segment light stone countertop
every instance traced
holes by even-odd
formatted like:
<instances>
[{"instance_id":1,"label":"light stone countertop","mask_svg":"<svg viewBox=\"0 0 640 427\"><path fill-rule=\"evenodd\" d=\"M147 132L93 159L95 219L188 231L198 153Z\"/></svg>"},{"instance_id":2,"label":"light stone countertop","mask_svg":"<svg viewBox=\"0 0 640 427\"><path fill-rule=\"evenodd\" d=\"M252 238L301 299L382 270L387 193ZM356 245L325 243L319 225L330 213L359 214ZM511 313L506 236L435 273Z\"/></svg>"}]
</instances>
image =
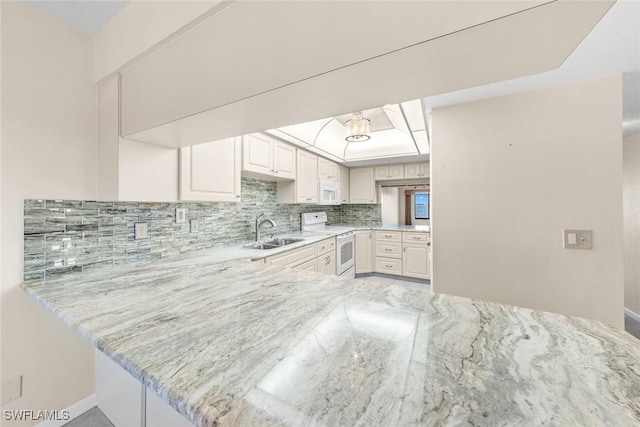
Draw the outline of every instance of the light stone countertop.
<instances>
[{"instance_id":1,"label":"light stone countertop","mask_svg":"<svg viewBox=\"0 0 640 427\"><path fill-rule=\"evenodd\" d=\"M640 342L625 332L594 321L392 286L241 261L224 261L235 253L221 249L197 252L144 264L111 269L44 282L23 283L24 290L198 426L291 425L535 425L640 425Z\"/></svg>"}]
</instances>

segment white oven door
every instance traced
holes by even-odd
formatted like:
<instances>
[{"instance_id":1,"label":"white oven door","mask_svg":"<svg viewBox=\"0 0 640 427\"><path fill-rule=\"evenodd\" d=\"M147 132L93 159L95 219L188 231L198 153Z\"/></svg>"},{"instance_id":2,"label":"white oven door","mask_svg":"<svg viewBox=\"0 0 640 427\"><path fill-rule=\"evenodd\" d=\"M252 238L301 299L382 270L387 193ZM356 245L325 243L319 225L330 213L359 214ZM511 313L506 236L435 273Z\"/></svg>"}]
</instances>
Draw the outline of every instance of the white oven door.
<instances>
[{"instance_id":1,"label":"white oven door","mask_svg":"<svg viewBox=\"0 0 640 427\"><path fill-rule=\"evenodd\" d=\"M346 271L350 268L354 266L355 260L354 261L355 253L355 234L351 233L343 236L338 236L337 241L338 246L337 261L337 274L340 275Z\"/></svg>"}]
</instances>

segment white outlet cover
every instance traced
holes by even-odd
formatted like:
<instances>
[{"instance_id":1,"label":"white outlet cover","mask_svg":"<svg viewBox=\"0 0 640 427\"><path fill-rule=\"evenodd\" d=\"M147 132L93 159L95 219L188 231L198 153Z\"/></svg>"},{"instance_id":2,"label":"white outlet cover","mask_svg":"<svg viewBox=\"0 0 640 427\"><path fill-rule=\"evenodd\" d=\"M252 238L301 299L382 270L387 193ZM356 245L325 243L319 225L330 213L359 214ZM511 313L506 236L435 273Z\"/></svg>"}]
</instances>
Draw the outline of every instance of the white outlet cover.
<instances>
[{"instance_id":1,"label":"white outlet cover","mask_svg":"<svg viewBox=\"0 0 640 427\"><path fill-rule=\"evenodd\" d=\"M193 233L198 233L199 231L199 220L197 219L191 219L190 222L190 232Z\"/></svg>"},{"instance_id":2,"label":"white outlet cover","mask_svg":"<svg viewBox=\"0 0 640 427\"><path fill-rule=\"evenodd\" d=\"M176 223L185 223L186 221L187 208L176 208L175 213Z\"/></svg>"},{"instance_id":3,"label":"white outlet cover","mask_svg":"<svg viewBox=\"0 0 640 427\"><path fill-rule=\"evenodd\" d=\"M149 226L147 222L136 222L134 225L134 239L136 240L145 239L149 238Z\"/></svg>"}]
</instances>

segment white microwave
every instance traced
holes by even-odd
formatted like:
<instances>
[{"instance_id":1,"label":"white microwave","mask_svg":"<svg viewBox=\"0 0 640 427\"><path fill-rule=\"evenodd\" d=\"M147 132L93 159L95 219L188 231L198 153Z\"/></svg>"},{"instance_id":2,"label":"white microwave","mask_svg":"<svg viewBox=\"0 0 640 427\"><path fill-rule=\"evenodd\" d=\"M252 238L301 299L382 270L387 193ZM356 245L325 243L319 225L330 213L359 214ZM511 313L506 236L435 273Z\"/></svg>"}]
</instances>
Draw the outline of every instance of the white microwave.
<instances>
[{"instance_id":1,"label":"white microwave","mask_svg":"<svg viewBox=\"0 0 640 427\"><path fill-rule=\"evenodd\" d=\"M340 189L340 183L332 181L322 180L318 180L319 191L318 192L318 205L337 205L341 204Z\"/></svg>"}]
</instances>

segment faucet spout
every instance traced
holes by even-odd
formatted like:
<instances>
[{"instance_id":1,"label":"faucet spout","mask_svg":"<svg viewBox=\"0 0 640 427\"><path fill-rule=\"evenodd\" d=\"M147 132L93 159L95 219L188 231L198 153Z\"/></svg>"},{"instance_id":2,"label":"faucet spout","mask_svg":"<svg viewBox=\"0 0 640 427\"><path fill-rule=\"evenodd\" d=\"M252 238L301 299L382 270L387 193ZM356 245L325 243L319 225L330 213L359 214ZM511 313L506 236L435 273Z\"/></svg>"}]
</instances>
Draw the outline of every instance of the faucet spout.
<instances>
[{"instance_id":1,"label":"faucet spout","mask_svg":"<svg viewBox=\"0 0 640 427\"><path fill-rule=\"evenodd\" d=\"M256 219L256 240L258 243L261 239L260 227L265 223L269 223L271 226L273 228L277 226L276 222L269 218L266 218L261 221L260 220L261 217L265 215L265 213L261 213Z\"/></svg>"}]
</instances>

